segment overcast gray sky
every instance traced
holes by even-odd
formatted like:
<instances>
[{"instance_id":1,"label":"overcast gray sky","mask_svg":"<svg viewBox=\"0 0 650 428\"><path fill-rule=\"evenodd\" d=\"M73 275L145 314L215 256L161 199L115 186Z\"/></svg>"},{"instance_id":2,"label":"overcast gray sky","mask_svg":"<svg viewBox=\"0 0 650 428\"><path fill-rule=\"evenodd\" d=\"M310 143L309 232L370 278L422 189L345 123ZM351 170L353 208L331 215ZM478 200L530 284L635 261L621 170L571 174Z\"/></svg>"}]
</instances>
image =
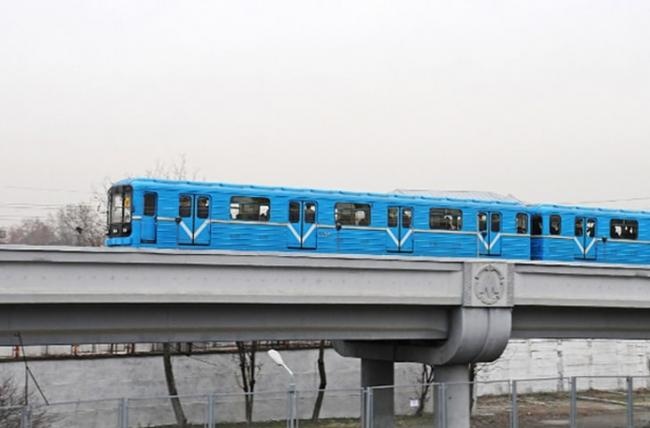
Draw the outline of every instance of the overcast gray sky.
<instances>
[{"instance_id":1,"label":"overcast gray sky","mask_svg":"<svg viewBox=\"0 0 650 428\"><path fill-rule=\"evenodd\" d=\"M32 213L42 215L46 210L18 204L51 204L40 208L84 200L107 179L143 174L158 162L172 163L184 152L190 167L203 179L228 182L376 191L409 188L492 190L533 202L571 202L649 197L619 205L650 209L650 1L491 1L461 2L348 0L344 1L64 1L0 1L0 226Z\"/></svg>"}]
</instances>

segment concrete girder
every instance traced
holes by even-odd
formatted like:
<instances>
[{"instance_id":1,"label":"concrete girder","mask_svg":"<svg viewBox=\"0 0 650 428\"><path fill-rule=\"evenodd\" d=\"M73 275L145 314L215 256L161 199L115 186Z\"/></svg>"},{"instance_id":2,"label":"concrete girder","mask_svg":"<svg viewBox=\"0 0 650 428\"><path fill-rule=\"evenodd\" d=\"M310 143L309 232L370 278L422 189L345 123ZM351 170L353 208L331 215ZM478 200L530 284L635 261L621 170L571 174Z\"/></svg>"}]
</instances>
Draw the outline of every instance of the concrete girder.
<instances>
[{"instance_id":1,"label":"concrete girder","mask_svg":"<svg viewBox=\"0 0 650 428\"><path fill-rule=\"evenodd\" d=\"M581 338L600 339L607 339L650 340L650 310L638 308L600 307L551 307L517 306L513 308L513 319L512 338L519 339L577 339Z\"/></svg>"},{"instance_id":2,"label":"concrete girder","mask_svg":"<svg viewBox=\"0 0 650 428\"><path fill-rule=\"evenodd\" d=\"M85 343L185 342L252 340L309 340L352 339L395 340L403 338L415 338L421 340L438 340L446 338L448 321L445 309L419 306L355 305L206 304L52 304L24 305L0 304L0 345L18 345L17 333L21 334L25 345Z\"/></svg>"}]
</instances>

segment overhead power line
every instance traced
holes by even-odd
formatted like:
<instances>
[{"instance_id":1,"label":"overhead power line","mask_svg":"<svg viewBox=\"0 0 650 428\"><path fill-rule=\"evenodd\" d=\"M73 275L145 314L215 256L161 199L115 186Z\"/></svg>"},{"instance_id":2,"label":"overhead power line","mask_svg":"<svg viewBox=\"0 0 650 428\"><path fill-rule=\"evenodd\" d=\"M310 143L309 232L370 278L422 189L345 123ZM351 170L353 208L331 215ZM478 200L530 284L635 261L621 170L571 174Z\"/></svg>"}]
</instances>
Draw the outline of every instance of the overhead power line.
<instances>
[{"instance_id":1,"label":"overhead power line","mask_svg":"<svg viewBox=\"0 0 650 428\"><path fill-rule=\"evenodd\" d=\"M644 197L622 198L617 199L599 200L592 200L572 202L564 202L567 203L585 204L598 203L611 203L626 202L643 201L650 200L650 196L642 196Z\"/></svg>"},{"instance_id":2,"label":"overhead power line","mask_svg":"<svg viewBox=\"0 0 650 428\"><path fill-rule=\"evenodd\" d=\"M57 204L50 204L28 203L10 203L6 204L0 204L0 210L17 210L28 209L45 210L49 210L63 208L69 206L74 206L76 207L81 206L90 208L94 208L99 204L95 203L79 203Z\"/></svg>"},{"instance_id":3,"label":"overhead power line","mask_svg":"<svg viewBox=\"0 0 650 428\"><path fill-rule=\"evenodd\" d=\"M5 189L22 190L32 191L49 192L56 192L79 193L84 193L89 194L94 192L87 190L85 191L76 189L54 188L50 188L30 186L18 186L6 185L1 187Z\"/></svg>"}]
</instances>

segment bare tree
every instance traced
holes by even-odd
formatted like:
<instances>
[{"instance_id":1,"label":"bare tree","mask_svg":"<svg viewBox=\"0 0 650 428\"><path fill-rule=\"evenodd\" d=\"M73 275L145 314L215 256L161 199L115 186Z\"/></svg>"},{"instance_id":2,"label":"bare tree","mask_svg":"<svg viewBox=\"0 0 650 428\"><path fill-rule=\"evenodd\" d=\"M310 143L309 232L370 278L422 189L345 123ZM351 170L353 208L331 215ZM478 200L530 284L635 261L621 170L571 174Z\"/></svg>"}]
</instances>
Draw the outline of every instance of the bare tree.
<instances>
[{"instance_id":1,"label":"bare tree","mask_svg":"<svg viewBox=\"0 0 650 428\"><path fill-rule=\"evenodd\" d=\"M323 402L324 398L325 391L327 384L326 372L325 367L324 356L325 344L325 340L320 340L318 359L317 361L320 381L318 389L318 393L317 398L315 402L313 411L312 416L312 421L317 421L319 417Z\"/></svg>"},{"instance_id":2,"label":"bare tree","mask_svg":"<svg viewBox=\"0 0 650 428\"><path fill-rule=\"evenodd\" d=\"M145 176L152 178L161 178L181 180L188 179L188 174L187 158L185 154L181 154L176 162L167 163L157 160L154 168L146 171ZM177 388L173 374L173 370L171 362L171 355L169 342L163 345L163 363L165 370L165 375L167 387L170 395L177 396ZM171 399L174 413L179 427L185 427L187 423L182 405L179 398L177 397ZM195 178L197 173L195 170L191 178ZM191 350L191 343L188 348Z\"/></svg>"},{"instance_id":3,"label":"bare tree","mask_svg":"<svg viewBox=\"0 0 650 428\"><path fill-rule=\"evenodd\" d=\"M51 225L37 218L28 218L23 220L17 225L11 226L8 231L7 242L11 244L36 245L52 245L56 243L57 239L56 235Z\"/></svg>"},{"instance_id":4,"label":"bare tree","mask_svg":"<svg viewBox=\"0 0 650 428\"><path fill-rule=\"evenodd\" d=\"M176 387L171 360L171 351L169 343L163 343L163 361L164 369L168 391L175 416L177 422L178 428L185 428L187 425L187 421Z\"/></svg>"},{"instance_id":5,"label":"bare tree","mask_svg":"<svg viewBox=\"0 0 650 428\"><path fill-rule=\"evenodd\" d=\"M23 408L26 404L26 398L24 393L18 389L14 383L9 379L0 379L0 426L4 428L20 428ZM50 426L56 420L53 416L47 415L44 407L39 407L35 408L31 408L29 419L33 428L38 428Z\"/></svg>"},{"instance_id":6,"label":"bare tree","mask_svg":"<svg viewBox=\"0 0 650 428\"><path fill-rule=\"evenodd\" d=\"M469 408L470 414L473 414L476 407L477 401L477 390L475 381L477 376L480 371L480 366L475 362L473 362L468 365L470 386L469 390L470 398L469 396L470 410Z\"/></svg>"},{"instance_id":7,"label":"bare tree","mask_svg":"<svg viewBox=\"0 0 650 428\"><path fill-rule=\"evenodd\" d=\"M249 426L252 422L253 415L254 393L256 381L256 376L260 369L261 365L256 364L256 353L258 349L258 341L245 342L243 341L236 341L237 353L241 377L237 380L239 385L245 393L245 407L246 421Z\"/></svg>"},{"instance_id":8,"label":"bare tree","mask_svg":"<svg viewBox=\"0 0 650 428\"><path fill-rule=\"evenodd\" d=\"M7 243L14 244L37 245L64 245L87 246L98 246L102 244L105 233L104 221L99 209L83 203L65 205L54 214L49 216L46 221L35 218L24 218L20 223L9 228L6 238Z\"/></svg>"},{"instance_id":9,"label":"bare tree","mask_svg":"<svg viewBox=\"0 0 650 428\"><path fill-rule=\"evenodd\" d=\"M100 207L95 207L91 205L79 203L80 204L69 204L64 206L48 219L48 222L53 229L56 235L56 243L60 245L91 246L101 246L103 242L106 230L104 218L100 211Z\"/></svg>"},{"instance_id":10,"label":"bare tree","mask_svg":"<svg viewBox=\"0 0 650 428\"><path fill-rule=\"evenodd\" d=\"M430 391L432 381L433 383L434 373L433 366L428 364L422 364L420 374L418 378L418 406L415 412L415 416L419 417L423 415L425 405L428 398Z\"/></svg>"},{"instance_id":11,"label":"bare tree","mask_svg":"<svg viewBox=\"0 0 650 428\"><path fill-rule=\"evenodd\" d=\"M499 360L496 360L491 362L485 363L478 363L474 362L469 364L469 371L470 393L470 413L474 413L477 407L478 401L478 390L479 384L477 381L482 372L484 373L489 371L498 364Z\"/></svg>"},{"instance_id":12,"label":"bare tree","mask_svg":"<svg viewBox=\"0 0 650 428\"><path fill-rule=\"evenodd\" d=\"M198 170L193 170L191 173L188 169L188 163L186 154L180 154L175 162L168 163L157 160L154 168L146 170L145 175L146 177L155 178L161 178L173 180L196 180L198 175Z\"/></svg>"}]
</instances>

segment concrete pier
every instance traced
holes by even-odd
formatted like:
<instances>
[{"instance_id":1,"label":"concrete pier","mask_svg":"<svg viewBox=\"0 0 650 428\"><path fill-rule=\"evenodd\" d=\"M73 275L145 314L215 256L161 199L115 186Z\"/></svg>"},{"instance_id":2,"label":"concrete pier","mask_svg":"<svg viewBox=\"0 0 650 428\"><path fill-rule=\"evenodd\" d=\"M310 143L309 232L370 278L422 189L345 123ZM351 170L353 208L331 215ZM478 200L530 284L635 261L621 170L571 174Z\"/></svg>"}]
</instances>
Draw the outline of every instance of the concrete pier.
<instances>
[{"instance_id":1,"label":"concrete pier","mask_svg":"<svg viewBox=\"0 0 650 428\"><path fill-rule=\"evenodd\" d=\"M394 389L391 387L372 389L372 397L363 401L362 410L364 416L372 419L372 426L376 428L392 428L394 425ZM366 359L361 359L361 388L390 386L394 385L394 363L391 361L385 361Z\"/></svg>"},{"instance_id":2,"label":"concrete pier","mask_svg":"<svg viewBox=\"0 0 650 428\"><path fill-rule=\"evenodd\" d=\"M439 415L443 413L447 424L441 424L440 419L436 416L434 427L439 428L449 427L458 428L470 428L470 390L471 386L469 382L469 366L465 364L459 365L434 367L434 381L437 383L446 383L442 398L438 395L442 392L438 389L434 389L434 411L435 415ZM444 405L446 409L440 409L439 405Z\"/></svg>"}]
</instances>

